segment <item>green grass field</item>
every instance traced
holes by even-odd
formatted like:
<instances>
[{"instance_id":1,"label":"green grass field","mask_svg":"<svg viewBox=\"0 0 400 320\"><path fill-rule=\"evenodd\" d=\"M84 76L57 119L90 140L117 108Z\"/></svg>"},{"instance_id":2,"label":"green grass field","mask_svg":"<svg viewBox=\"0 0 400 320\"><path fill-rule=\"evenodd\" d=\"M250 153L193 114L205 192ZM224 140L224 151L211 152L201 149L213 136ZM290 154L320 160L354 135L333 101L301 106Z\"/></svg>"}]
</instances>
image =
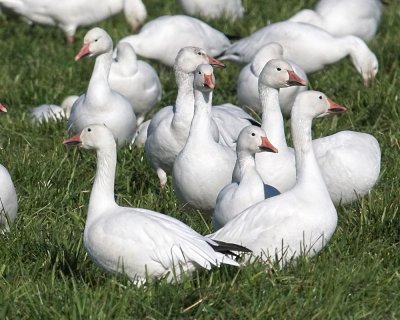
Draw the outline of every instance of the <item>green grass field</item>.
<instances>
[{"instance_id":1,"label":"green grass field","mask_svg":"<svg viewBox=\"0 0 400 320\"><path fill-rule=\"evenodd\" d=\"M395 0L385 7L380 30L370 46L378 56L380 67L375 86L369 89L363 87L361 79L348 59L310 76L311 88L323 91L336 101L350 109L345 115L315 121L314 138L347 129L371 133L379 140L382 151L382 167L379 182L370 195L349 206L338 208L339 222L336 233L329 244L318 256L267 274L262 265L256 264L241 268L226 267L196 274L179 284L153 283L144 288L136 288L126 277L107 274L90 261L83 246L82 237L89 195L95 172L95 153L84 150L67 149L61 142L67 137L64 122L33 126L29 120L30 108L43 103L60 103L65 96L85 92L94 62L88 58L78 63L73 59L88 28L78 30L76 44L67 47L61 30L36 25L30 26L21 21L0 16L0 84L0 99L10 111L0 119L0 162L8 168L13 178L19 197L19 216L10 233L0 237L0 319L165 319L169 318L220 319L400 319L400 218L399 207L400 95L399 55L400 3ZM142 207L172 214L203 234L211 231L210 223L199 216L185 213L175 197L170 184L161 193L157 178L146 162L143 150L119 149L116 185L117 202L122 205ZM316 1L276 1L244 0L248 15L239 22L213 21L212 25L229 34L246 35L271 22L287 18L303 6L312 5ZM214 94L214 103L237 102L235 95L235 78L241 68L230 62L225 70L217 70L217 87ZM172 70L152 62L159 73L164 90L160 107L173 103L177 93ZM160 15L180 12L175 1L147 0L149 20ZM100 24L116 40L130 32L122 16L118 15Z\"/></svg>"}]
</instances>

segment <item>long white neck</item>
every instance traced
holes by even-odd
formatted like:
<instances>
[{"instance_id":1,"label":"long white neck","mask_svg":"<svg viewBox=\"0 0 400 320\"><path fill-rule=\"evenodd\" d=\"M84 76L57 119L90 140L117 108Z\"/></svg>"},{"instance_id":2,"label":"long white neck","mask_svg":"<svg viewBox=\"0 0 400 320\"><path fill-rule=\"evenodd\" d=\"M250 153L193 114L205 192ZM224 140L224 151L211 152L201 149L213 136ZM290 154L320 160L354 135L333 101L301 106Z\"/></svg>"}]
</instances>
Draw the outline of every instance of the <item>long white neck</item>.
<instances>
[{"instance_id":1,"label":"long white neck","mask_svg":"<svg viewBox=\"0 0 400 320\"><path fill-rule=\"evenodd\" d=\"M190 134L187 141L187 144L198 143L198 141L203 141L207 140L215 142L213 138L211 130L212 126L212 91L206 92L202 92L198 90L194 90L195 108L192 122L190 128Z\"/></svg>"},{"instance_id":2,"label":"long white neck","mask_svg":"<svg viewBox=\"0 0 400 320\"><path fill-rule=\"evenodd\" d=\"M183 125L189 125L192 120L194 112L194 98L193 87L194 75L191 73L187 73L179 69L175 69L175 75L178 88L178 92L176 102L174 108L174 116L172 124L175 127Z\"/></svg>"},{"instance_id":3,"label":"long white neck","mask_svg":"<svg viewBox=\"0 0 400 320\"><path fill-rule=\"evenodd\" d=\"M295 150L296 170L296 179L297 181L296 186L302 185L304 189L308 190L307 194L312 197L314 197L318 194L323 194L326 196L330 197L328 192L317 161L315 157L312 142L312 120L301 115L297 110L293 110L291 117L293 142Z\"/></svg>"},{"instance_id":4,"label":"long white neck","mask_svg":"<svg viewBox=\"0 0 400 320\"><path fill-rule=\"evenodd\" d=\"M95 64L91 78L89 83L87 92L86 97L94 105L102 105L103 96L108 95L111 90L108 80L109 75L112 62L112 50L109 51L100 55L96 59Z\"/></svg>"},{"instance_id":5,"label":"long white neck","mask_svg":"<svg viewBox=\"0 0 400 320\"><path fill-rule=\"evenodd\" d=\"M89 203L87 222L87 226L103 215L108 213L110 208L117 206L115 202L114 193L115 174L117 157L115 144L114 146L97 150L97 167L95 179L91 193Z\"/></svg>"},{"instance_id":6,"label":"long white neck","mask_svg":"<svg viewBox=\"0 0 400 320\"><path fill-rule=\"evenodd\" d=\"M237 154L237 159L236 166L238 166L240 174L240 181L242 182L245 177L246 173L253 172L257 173L254 155L253 155L246 151L239 151Z\"/></svg>"},{"instance_id":7,"label":"long white neck","mask_svg":"<svg viewBox=\"0 0 400 320\"><path fill-rule=\"evenodd\" d=\"M285 135L283 118L279 102L279 90L274 88L268 87L260 83L259 86L259 92L262 108L262 127L265 131L271 143L275 146L280 150L284 150L287 146Z\"/></svg>"}]
</instances>

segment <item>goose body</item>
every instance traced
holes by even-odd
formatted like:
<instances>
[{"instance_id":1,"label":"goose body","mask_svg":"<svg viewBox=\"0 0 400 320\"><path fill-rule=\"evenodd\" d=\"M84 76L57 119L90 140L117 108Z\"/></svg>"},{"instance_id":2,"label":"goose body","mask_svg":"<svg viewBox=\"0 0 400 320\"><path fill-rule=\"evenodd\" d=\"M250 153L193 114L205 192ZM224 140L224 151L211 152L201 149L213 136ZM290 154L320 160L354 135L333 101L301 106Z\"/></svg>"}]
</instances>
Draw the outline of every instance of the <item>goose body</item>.
<instances>
[{"instance_id":1,"label":"goose body","mask_svg":"<svg viewBox=\"0 0 400 320\"><path fill-rule=\"evenodd\" d=\"M252 62L243 67L237 79L237 96L240 104L250 108L257 112L261 112L262 108L259 96L258 87L258 78L265 64L272 59L283 59L283 47L278 43L272 42L261 48L253 58ZM304 86L290 86L279 90L279 101L282 112L285 116L289 116L295 99L298 93L299 93L308 89ZM288 61L297 75L306 81L307 81L307 75L295 62Z\"/></svg>"},{"instance_id":2,"label":"goose body","mask_svg":"<svg viewBox=\"0 0 400 320\"><path fill-rule=\"evenodd\" d=\"M10 175L8 171L4 166L0 164L0 226L0 232L9 230L10 224L13 223L16 218L18 209L18 204L16 191ZM0 112L7 112L7 109L0 102Z\"/></svg>"},{"instance_id":3,"label":"goose body","mask_svg":"<svg viewBox=\"0 0 400 320\"><path fill-rule=\"evenodd\" d=\"M180 49L184 47L193 46L202 48L213 57L219 55L230 46L230 42L226 36L221 32L215 29L198 19L182 15L176 15L174 16L165 16L159 17L151 21L144 25L138 34L125 37L119 42L127 42L132 45L138 55L151 59L156 60L168 66L173 66L177 55Z\"/></svg>"},{"instance_id":4,"label":"goose body","mask_svg":"<svg viewBox=\"0 0 400 320\"><path fill-rule=\"evenodd\" d=\"M176 219L154 211L138 208L122 207L116 204L114 198L114 187L116 163L116 144L112 133L103 125L94 125L86 128L79 134L65 141L64 143L78 145L88 149L95 149L97 153L97 171L90 198L84 233L84 245L91 259L98 265L108 271L113 272L125 273L137 285L142 285L148 279L166 278L170 281L177 280L181 277L182 273L191 272L201 268L209 269L213 266L218 266L222 263L238 266L237 262L218 251L220 246L217 242L202 236L183 223ZM221 248L220 251L227 251Z\"/></svg>"},{"instance_id":5,"label":"goose body","mask_svg":"<svg viewBox=\"0 0 400 320\"><path fill-rule=\"evenodd\" d=\"M227 59L242 63L250 63L259 50L268 43L275 42L279 43L283 48L283 58L293 61L301 67L307 74L321 70L326 66L335 63L349 55L357 71L362 77L365 85L369 85L374 79L378 70L378 61L375 55L368 47L363 40L355 36L347 35L349 36L336 37L324 30L309 24L286 21L271 24L240 40L232 44L224 53L220 60Z\"/></svg>"},{"instance_id":6,"label":"goose body","mask_svg":"<svg viewBox=\"0 0 400 320\"><path fill-rule=\"evenodd\" d=\"M370 41L376 33L379 24L382 11L382 5L381 0L320 0L316 5L314 10L306 9L300 11L293 16L288 20L296 22L301 22L311 24L321 28L336 36L354 35L359 37L366 41Z\"/></svg>"},{"instance_id":7,"label":"goose body","mask_svg":"<svg viewBox=\"0 0 400 320\"><path fill-rule=\"evenodd\" d=\"M34 123L40 123L51 121L57 121L65 118L69 118L72 106L79 97L77 96L69 96L63 100L61 106L50 104L44 104L36 107L31 110L31 121Z\"/></svg>"},{"instance_id":8,"label":"goose body","mask_svg":"<svg viewBox=\"0 0 400 320\"><path fill-rule=\"evenodd\" d=\"M137 118L137 124L140 125L143 121L147 112L154 108L161 98L161 94L162 90L159 78L155 70L147 63L143 61L138 61L134 49L127 43L119 43L116 49L116 56L111 66L109 78L109 82L111 89L118 92L127 98L132 105Z\"/></svg>"},{"instance_id":9,"label":"goose body","mask_svg":"<svg viewBox=\"0 0 400 320\"><path fill-rule=\"evenodd\" d=\"M242 18L244 13L244 9L241 3L241 0L179 0L181 6L185 14L193 16L196 15L211 19L223 18L224 17L233 19Z\"/></svg>"},{"instance_id":10,"label":"goose body","mask_svg":"<svg viewBox=\"0 0 400 320\"><path fill-rule=\"evenodd\" d=\"M141 0L88 0L84 1L76 0L0 0L0 5L22 16L26 19L31 22L47 25L56 26L62 29L66 35L68 42L73 42L76 29L80 26L88 26L99 22L113 15L123 11L127 20L131 27L135 30L144 22L147 16L146 8Z\"/></svg>"},{"instance_id":11,"label":"goose body","mask_svg":"<svg viewBox=\"0 0 400 320\"><path fill-rule=\"evenodd\" d=\"M219 193L216 201L216 205L213 213L212 222L215 230L219 229L229 221L233 219L241 212L254 204L259 202L269 197L279 194L279 192L270 192L271 188L267 188L264 183L256 168L254 155L258 152L262 151L279 152L268 140L265 132L262 128L255 126L248 126L241 131L236 146L237 158L235 166L236 170L240 171L239 175L240 179L225 186Z\"/></svg>"},{"instance_id":12,"label":"goose body","mask_svg":"<svg viewBox=\"0 0 400 320\"><path fill-rule=\"evenodd\" d=\"M380 149L379 144L375 138L369 134L351 131L343 131L332 135L313 140L312 142L316 158L318 162L328 190L334 204L355 202L359 196L363 196L372 189L378 179L380 170ZM276 80L273 72L278 67L283 70L290 67L286 62L279 60L271 60L264 68L259 79L260 98L263 105L263 127L272 144L278 148L279 153L275 155L261 153L256 155L256 163L257 169L265 182L275 187L281 192L285 192L291 189L295 184L295 160L293 149L287 146L284 129L283 119L279 105L278 88L285 84Z\"/></svg>"},{"instance_id":13,"label":"goose body","mask_svg":"<svg viewBox=\"0 0 400 320\"><path fill-rule=\"evenodd\" d=\"M311 140L311 126L312 118L339 108L328 100L324 94L313 91L306 91L298 95L294 104L291 117L293 141L295 146L297 179L296 185L289 191L260 202L245 210L210 237L222 241L235 241L251 249L254 255L259 257L267 263L279 263L281 266L300 255L313 256L325 246L332 236L336 228L337 222L337 214L326 187L317 162L314 155Z\"/></svg>"},{"instance_id":14,"label":"goose body","mask_svg":"<svg viewBox=\"0 0 400 320\"><path fill-rule=\"evenodd\" d=\"M86 126L93 124L104 124L113 132L114 136L120 145L126 144L131 142L136 130L136 117L130 102L123 96L110 88L108 80L112 59L112 49L113 45L110 36L103 30L99 28L94 28L87 33L84 40L84 44L77 56L76 61L87 55L96 55L96 61L86 94L82 95L73 105L68 123L68 132L75 133L81 132Z\"/></svg>"}]
</instances>

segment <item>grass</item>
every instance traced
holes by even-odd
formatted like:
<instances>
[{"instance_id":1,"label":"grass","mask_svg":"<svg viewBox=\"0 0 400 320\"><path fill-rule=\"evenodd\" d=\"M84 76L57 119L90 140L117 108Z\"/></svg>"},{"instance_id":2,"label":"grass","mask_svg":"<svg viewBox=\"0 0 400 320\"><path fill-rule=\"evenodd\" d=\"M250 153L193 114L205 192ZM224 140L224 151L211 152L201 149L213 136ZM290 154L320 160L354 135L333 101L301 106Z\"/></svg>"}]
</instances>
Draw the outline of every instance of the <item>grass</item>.
<instances>
[{"instance_id":1,"label":"grass","mask_svg":"<svg viewBox=\"0 0 400 320\"><path fill-rule=\"evenodd\" d=\"M282 270L266 273L261 265L256 264L241 268L225 267L208 272L201 272L179 284L170 285L161 281L142 288L135 288L126 277L107 274L90 261L83 246L82 237L89 194L95 171L95 155L90 151L67 150L61 143L66 138L65 123L52 123L36 127L29 122L30 108L43 103L60 102L66 95L84 93L94 61L74 62L73 58L81 46L81 40L88 29L81 28L77 34L77 44L65 46L62 31L29 24L0 16L1 100L9 109L9 114L0 116L0 160L10 171L19 195L19 216L10 233L0 237L0 319L109 319L113 318L158 319L178 318L217 319L400 319L400 232L399 197L400 190L398 172L400 166L399 67L398 44L400 40L400 3L392 1L385 9L379 32L370 45L377 55L381 65L375 87L366 90L348 59L310 76L311 86L325 92L336 101L350 108L346 115L315 121L314 136L321 136L348 129L372 133L379 141L382 151L382 168L379 182L370 195L349 206L338 208L339 222L337 230L329 244L317 257L302 260ZM117 202L123 205L143 207L172 214L204 234L210 231L209 220L206 224L199 216L187 214L176 200L170 184L164 192L160 192L156 175L149 169L142 150L122 149L119 154L116 188ZM266 24L286 18L305 5L310 6L314 1L269 2L245 0L248 16L239 22L213 21L213 26L229 34L247 35ZM230 63L228 69L217 71L217 87L214 100L216 104L228 101L236 104L234 79L241 67ZM160 75L164 90L160 107L174 102L176 91L172 70L152 62ZM180 12L175 1L148 0L149 20L162 14ZM130 32L121 14L100 24L115 40Z\"/></svg>"}]
</instances>

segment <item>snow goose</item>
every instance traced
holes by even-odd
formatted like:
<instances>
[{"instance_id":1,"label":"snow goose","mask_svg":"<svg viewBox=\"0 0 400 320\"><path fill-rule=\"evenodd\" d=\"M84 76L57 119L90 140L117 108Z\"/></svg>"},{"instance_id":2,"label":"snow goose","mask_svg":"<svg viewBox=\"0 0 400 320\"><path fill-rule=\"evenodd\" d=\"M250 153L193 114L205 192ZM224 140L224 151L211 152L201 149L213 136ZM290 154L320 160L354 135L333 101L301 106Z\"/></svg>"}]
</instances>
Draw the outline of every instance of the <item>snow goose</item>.
<instances>
[{"instance_id":1,"label":"snow goose","mask_svg":"<svg viewBox=\"0 0 400 320\"><path fill-rule=\"evenodd\" d=\"M207 55L204 50L196 47L185 47L180 50L176 58L174 69L178 90L175 106L170 106L162 108L152 119L148 128L147 139L145 145L145 150L146 156L153 168L155 169L160 180L161 187L164 187L167 181L167 173L170 173L176 157L185 145L189 132L194 110L193 81L193 73L199 64L207 63L224 66L221 62ZM218 128L213 123L213 133L214 139L218 141Z\"/></svg>"},{"instance_id":2,"label":"snow goose","mask_svg":"<svg viewBox=\"0 0 400 320\"><path fill-rule=\"evenodd\" d=\"M301 255L312 256L319 252L325 246L332 236L337 226L337 212L331 200L314 154L311 139L311 126L313 118L324 114L342 111L344 108L332 102L322 93L314 91L307 91L299 94L296 99L292 111L292 134L295 147L297 179L296 185L289 191L255 204L238 215L235 219L230 221L222 228L210 236L213 239L224 241L231 241L242 244L252 250L254 255L259 257L267 263L278 263L282 266L292 259Z\"/></svg>"},{"instance_id":3,"label":"snow goose","mask_svg":"<svg viewBox=\"0 0 400 320\"><path fill-rule=\"evenodd\" d=\"M44 122L62 120L60 119L67 118L68 120L72 106L79 97L74 95L73 96L69 96L63 100L61 106L56 105L52 104L43 104L36 107L32 109L30 115L32 123L38 123L40 124Z\"/></svg>"},{"instance_id":4,"label":"snow goose","mask_svg":"<svg viewBox=\"0 0 400 320\"><path fill-rule=\"evenodd\" d=\"M87 126L93 124L105 124L113 133L119 145L125 144L131 142L136 129L136 116L129 101L123 96L110 88L108 78L112 62L113 44L112 40L105 30L98 28L93 28L85 36L82 48L75 58L76 61L86 56L96 56L96 61L86 94L80 96L78 100L73 105L68 123L68 132L75 133L81 132Z\"/></svg>"},{"instance_id":5,"label":"snow goose","mask_svg":"<svg viewBox=\"0 0 400 320\"><path fill-rule=\"evenodd\" d=\"M379 144L375 138L369 134L351 131L343 131L332 135L313 140L315 155L319 164L332 200L336 204L346 204L357 200L359 196L367 194L375 184L379 176L380 170L380 149ZM278 88L284 86L285 80L278 77L278 68L285 70L291 67L286 62L278 60L271 60L265 67L259 78L260 98L263 105L263 127L272 144L280 150L278 154L260 153L256 155L256 166L265 183L269 184L277 188L280 192L284 192L292 188L295 183L295 167L293 149L288 147L286 143L283 120L279 105Z\"/></svg>"},{"instance_id":6,"label":"snow goose","mask_svg":"<svg viewBox=\"0 0 400 320\"><path fill-rule=\"evenodd\" d=\"M235 167L240 173L240 180L227 185L222 189L218 195L212 219L214 231L220 228L250 206L267 198L279 194L276 190L266 189L263 181L256 169L255 162L255 154L261 151L279 152L268 140L265 132L262 128L255 126L248 126L241 131L236 144L237 158Z\"/></svg>"},{"instance_id":7,"label":"snow goose","mask_svg":"<svg viewBox=\"0 0 400 320\"><path fill-rule=\"evenodd\" d=\"M198 66L194 74L194 95L195 103L193 119L191 123L190 130L185 146L175 159L172 174L173 186L178 198L185 204L192 208L201 210L211 214L215 206L217 197L222 188L231 182L232 178L232 174L236 160L236 155L233 150L216 142L212 134L212 94L215 84L215 80L212 65L203 64Z\"/></svg>"},{"instance_id":8,"label":"snow goose","mask_svg":"<svg viewBox=\"0 0 400 320\"><path fill-rule=\"evenodd\" d=\"M261 112L262 110L258 89L258 78L263 68L268 61L272 59L282 59L283 55L283 47L278 43L272 42L261 48L254 57L251 63L246 65L241 71L237 80L237 96L240 104L250 108L257 112ZM279 101L282 112L285 116L289 116L296 96L300 92L307 90L306 86L289 86L291 87L282 88L279 92ZM307 81L307 76L303 70L296 64L294 62L288 61L297 75L306 81Z\"/></svg>"},{"instance_id":9,"label":"snow goose","mask_svg":"<svg viewBox=\"0 0 400 320\"><path fill-rule=\"evenodd\" d=\"M127 42L132 45L138 55L151 59L156 60L168 66L173 66L177 55L180 49L184 47L191 46L201 47L212 56L219 55L230 46L230 42L226 36L221 32L211 27L198 19L182 15L176 15L174 16L165 16L159 17L145 24L140 31L140 33L123 38L120 42Z\"/></svg>"},{"instance_id":10,"label":"snow goose","mask_svg":"<svg viewBox=\"0 0 400 320\"><path fill-rule=\"evenodd\" d=\"M138 127L135 134L132 142L134 146L139 147L137 148L144 147L147 137L148 128L150 124L151 120L151 119L141 123Z\"/></svg>"},{"instance_id":11,"label":"snow goose","mask_svg":"<svg viewBox=\"0 0 400 320\"><path fill-rule=\"evenodd\" d=\"M119 43L116 49L116 56L111 66L109 78L110 88L125 96L130 102L134 109L137 119L137 125L140 125L143 121L146 114L148 112L160 101L162 92L160 80L155 70L147 63L143 61L137 60L136 54L132 46L127 43Z\"/></svg>"},{"instance_id":12,"label":"snow goose","mask_svg":"<svg viewBox=\"0 0 400 320\"><path fill-rule=\"evenodd\" d=\"M0 232L8 231L11 223L15 221L17 215L18 207L17 196L14 185L12 181L11 177L8 171L5 167L0 164L0 226ZM6 107L0 103L0 112L7 112Z\"/></svg>"},{"instance_id":13,"label":"snow goose","mask_svg":"<svg viewBox=\"0 0 400 320\"><path fill-rule=\"evenodd\" d=\"M104 125L90 125L79 134L65 141L64 144L81 146L87 149L94 149L97 153L97 170L89 202L87 218L84 231L84 245L91 259L98 265L108 271L113 272L125 273L138 286L143 284L149 279L166 278L170 281L179 279L183 273L190 272L202 268L209 269L222 263L238 266L238 263L224 254L238 246L218 242L202 236L177 219L149 210L137 208L123 207L116 204L114 197L114 186L117 157L116 152L116 144L112 133Z\"/></svg>"},{"instance_id":14,"label":"snow goose","mask_svg":"<svg viewBox=\"0 0 400 320\"><path fill-rule=\"evenodd\" d=\"M196 0L179 0L181 6L185 14L190 15L196 15L204 17L208 19L215 19L223 17L230 18L234 20L238 18L242 18L244 13L244 9L242 5L241 0Z\"/></svg>"},{"instance_id":15,"label":"snow goose","mask_svg":"<svg viewBox=\"0 0 400 320\"><path fill-rule=\"evenodd\" d=\"M375 55L368 47L363 40L355 36L347 35L349 36L336 37L324 30L309 24L286 21L271 24L257 31L251 35L236 42L229 47L220 58L221 60L228 59L242 63L250 63L258 51L265 45L271 42L277 42L282 45L284 51L283 58L291 60L300 66L307 74L313 72L320 70L325 66L336 62L349 55L353 64L358 72L361 74L365 85L369 85L374 79L378 71L378 61Z\"/></svg>"},{"instance_id":16,"label":"snow goose","mask_svg":"<svg viewBox=\"0 0 400 320\"><path fill-rule=\"evenodd\" d=\"M381 0L320 0L317 4L314 10L305 9L298 12L288 20L296 22L301 22L311 24L321 28L336 36L353 35L360 37L365 41L370 41L376 33L379 24L382 11L382 5Z\"/></svg>"},{"instance_id":17,"label":"snow goose","mask_svg":"<svg viewBox=\"0 0 400 320\"><path fill-rule=\"evenodd\" d=\"M0 5L23 17L31 22L47 25L56 26L62 29L66 35L68 43L74 42L74 37L77 27L82 26L87 26L101 21L123 10L128 22L133 30L137 30L147 17L147 12L142 0L88 0L84 1L76 0L61 1L45 0L0 0Z\"/></svg>"}]
</instances>

